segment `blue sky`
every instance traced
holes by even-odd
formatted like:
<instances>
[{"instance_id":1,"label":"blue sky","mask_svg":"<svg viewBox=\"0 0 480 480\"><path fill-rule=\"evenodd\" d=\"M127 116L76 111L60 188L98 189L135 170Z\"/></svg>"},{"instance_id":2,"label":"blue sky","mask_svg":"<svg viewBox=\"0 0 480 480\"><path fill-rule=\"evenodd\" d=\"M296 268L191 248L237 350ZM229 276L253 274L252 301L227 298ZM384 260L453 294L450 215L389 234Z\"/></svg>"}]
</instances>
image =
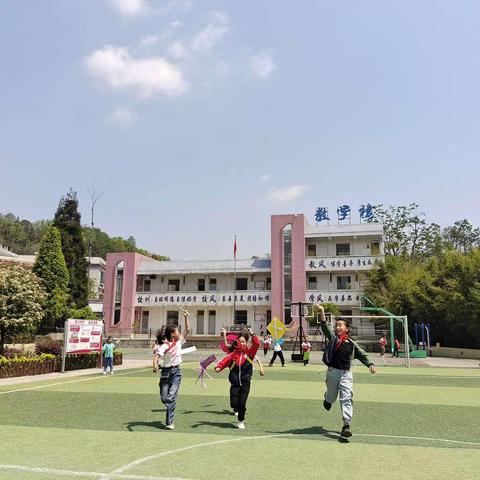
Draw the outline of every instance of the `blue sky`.
<instances>
[{"instance_id":1,"label":"blue sky","mask_svg":"<svg viewBox=\"0 0 480 480\"><path fill-rule=\"evenodd\" d=\"M233 236L237 233L240 258L269 252L269 216L273 213L305 213L312 224L316 206L327 206L332 212L340 205L420 203L429 220L446 225L464 217L480 225L478 204L479 90L480 3L473 1L324 1L280 2L276 0L231 2L200 0L103 0L35 1L4 0L0 6L0 210L33 220L52 217L60 197L71 186L79 192L83 221L88 221L89 185L106 192L96 207L96 225L112 235L135 236L139 246L176 258L231 258Z\"/></svg>"}]
</instances>

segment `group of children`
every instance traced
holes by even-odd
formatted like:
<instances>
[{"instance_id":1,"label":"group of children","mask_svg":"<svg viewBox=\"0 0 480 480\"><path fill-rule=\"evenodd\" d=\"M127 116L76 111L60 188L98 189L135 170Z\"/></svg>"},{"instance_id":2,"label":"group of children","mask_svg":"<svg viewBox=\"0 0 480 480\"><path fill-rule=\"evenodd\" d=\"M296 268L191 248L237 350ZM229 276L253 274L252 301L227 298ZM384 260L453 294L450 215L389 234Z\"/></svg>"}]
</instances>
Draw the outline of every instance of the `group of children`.
<instances>
[{"instance_id":1,"label":"group of children","mask_svg":"<svg viewBox=\"0 0 480 480\"><path fill-rule=\"evenodd\" d=\"M365 352L349 335L349 323L347 319L337 318L334 329L327 323L322 305L318 305L322 331L328 342L324 350L323 361L328 367L326 375L326 390L323 402L324 407L328 412L339 396L343 424L341 434L345 438L352 436L350 424L353 414L352 392L353 380L351 369L352 360L357 359L368 367L371 373L375 373L375 368ZM264 374L263 366L257 356L257 352L260 346L260 340L249 327L247 331L240 333L231 343L227 338L225 329L221 333L228 351L225 357L218 362L214 369L218 373L229 367L230 397L230 405L234 413L238 418L238 429L245 429L246 406L251 386L254 361L260 364L260 375ZM181 380L181 349L190 331L188 316L184 311L185 330L182 336L177 326L169 326L157 336L157 344L154 350L154 372L159 370L159 360L163 361L160 378L160 395L162 403L166 406L166 430L174 430L174 413ZM311 344L305 336L302 346L304 366L308 365ZM269 366L271 366L277 355L285 367L281 343L273 341L274 354ZM264 354L268 353L269 343L265 351L265 337L263 341Z\"/></svg>"}]
</instances>

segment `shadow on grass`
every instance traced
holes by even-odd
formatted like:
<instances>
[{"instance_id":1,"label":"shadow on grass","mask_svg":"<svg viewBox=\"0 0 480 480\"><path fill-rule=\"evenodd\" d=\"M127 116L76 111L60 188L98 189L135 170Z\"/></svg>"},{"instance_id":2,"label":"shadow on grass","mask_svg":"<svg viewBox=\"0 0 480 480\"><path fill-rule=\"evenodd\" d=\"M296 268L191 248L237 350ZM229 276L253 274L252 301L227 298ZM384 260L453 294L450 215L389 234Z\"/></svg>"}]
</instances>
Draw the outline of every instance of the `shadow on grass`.
<instances>
[{"instance_id":1,"label":"shadow on grass","mask_svg":"<svg viewBox=\"0 0 480 480\"><path fill-rule=\"evenodd\" d=\"M340 434L334 431L327 430L320 426L313 426L309 427L282 431L269 431L266 433L278 434L301 435L309 436L320 435L320 436L336 440L340 443L349 443L348 439L340 436Z\"/></svg>"},{"instance_id":2,"label":"shadow on grass","mask_svg":"<svg viewBox=\"0 0 480 480\"><path fill-rule=\"evenodd\" d=\"M234 427L234 424L230 422L224 423L226 422L219 422L203 421L198 422L198 423L191 425L191 428L196 428L200 427L207 426L218 428L230 429L231 431Z\"/></svg>"},{"instance_id":3,"label":"shadow on grass","mask_svg":"<svg viewBox=\"0 0 480 480\"><path fill-rule=\"evenodd\" d=\"M233 417L233 414L232 410L227 410L226 409L222 410L211 411L205 410L186 410L180 413L183 415L186 415L198 413L207 414L220 415L231 414Z\"/></svg>"},{"instance_id":4,"label":"shadow on grass","mask_svg":"<svg viewBox=\"0 0 480 480\"><path fill-rule=\"evenodd\" d=\"M137 429L134 427L147 427L151 429L159 429L163 430L165 429L165 425L163 422L159 421L145 422L147 421L135 421L133 422L129 422L125 425L127 425L127 430L130 431L134 431Z\"/></svg>"}]
</instances>

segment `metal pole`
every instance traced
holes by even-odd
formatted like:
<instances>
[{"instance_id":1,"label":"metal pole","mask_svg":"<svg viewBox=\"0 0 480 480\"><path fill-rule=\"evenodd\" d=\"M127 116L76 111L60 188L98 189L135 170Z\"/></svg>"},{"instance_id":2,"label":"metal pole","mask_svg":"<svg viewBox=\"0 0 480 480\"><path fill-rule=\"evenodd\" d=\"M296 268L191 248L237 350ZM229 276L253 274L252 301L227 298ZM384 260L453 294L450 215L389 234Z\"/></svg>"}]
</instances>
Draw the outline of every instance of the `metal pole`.
<instances>
[{"instance_id":1,"label":"metal pole","mask_svg":"<svg viewBox=\"0 0 480 480\"><path fill-rule=\"evenodd\" d=\"M408 324L408 320L407 316L403 316L404 321L405 339L405 355L406 367L410 369L410 348L409 343Z\"/></svg>"},{"instance_id":2,"label":"metal pole","mask_svg":"<svg viewBox=\"0 0 480 480\"><path fill-rule=\"evenodd\" d=\"M65 371L66 356L67 336L67 329L68 321L67 319L64 323L64 340L63 345L62 356L61 373L64 373Z\"/></svg>"}]
</instances>

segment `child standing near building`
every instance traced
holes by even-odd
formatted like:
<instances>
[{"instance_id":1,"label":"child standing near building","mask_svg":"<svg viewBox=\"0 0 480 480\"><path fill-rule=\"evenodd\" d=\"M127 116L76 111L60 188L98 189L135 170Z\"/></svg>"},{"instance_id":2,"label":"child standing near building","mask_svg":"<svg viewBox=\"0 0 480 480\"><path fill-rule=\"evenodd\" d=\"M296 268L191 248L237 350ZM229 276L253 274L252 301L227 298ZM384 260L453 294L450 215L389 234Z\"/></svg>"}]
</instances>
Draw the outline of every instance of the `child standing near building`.
<instances>
[{"instance_id":1,"label":"child standing near building","mask_svg":"<svg viewBox=\"0 0 480 480\"><path fill-rule=\"evenodd\" d=\"M112 341L112 337L110 335L105 343L102 348L102 354L104 365L103 375L106 375L108 367L110 369L110 374L113 374L114 355L115 345Z\"/></svg>"},{"instance_id":2,"label":"child standing near building","mask_svg":"<svg viewBox=\"0 0 480 480\"><path fill-rule=\"evenodd\" d=\"M284 339L275 339L273 343L273 347L274 353L270 362L269 363L269 367L272 367L274 362L275 361L277 357L279 357L281 361L282 367L285 367L285 360L283 354L281 344L282 346L283 340Z\"/></svg>"},{"instance_id":3,"label":"child standing near building","mask_svg":"<svg viewBox=\"0 0 480 480\"><path fill-rule=\"evenodd\" d=\"M188 318L188 312L183 312L185 326L184 335L179 332L178 326L166 326L163 336L160 331L157 336L157 340L160 347L157 351L157 359L163 360L159 384L161 401L166 406L166 430L172 430L175 428L174 421L174 414L182 376L180 365L182 362L181 350L190 331L190 326Z\"/></svg>"},{"instance_id":4,"label":"child standing near building","mask_svg":"<svg viewBox=\"0 0 480 480\"><path fill-rule=\"evenodd\" d=\"M365 351L354 341L349 336L349 324L347 320L340 318L335 323L335 334L326 321L323 306L317 304L320 314L321 328L323 333L328 341L325 350L323 358L324 363L329 367L326 376L326 385L327 389L323 403L324 408L329 411L332 405L336 400L338 395L340 395L340 404L343 421L343 425L341 433L341 437L351 437L352 434L350 426L353 414L352 390L353 384L353 378L351 370L351 363L353 359L357 359L370 369L371 374L376 372L374 365L369 359Z\"/></svg>"},{"instance_id":5,"label":"child standing near building","mask_svg":"<svg viewBox=\"0 0 480 480\"><path fill-rule=\"evenodd\" d=\"M310 353L311 347L308 336L305 336L301 346L303 354L303 361L305 367L309 362Z\"/></svg>"},{"instance_id":6,"label":"child standing near building","mask_svg":"<svg viewBox=\"0 0 480 480\"><path fill-rule=\"evenodd\" d=\"M397 357L398 359L399 355L400 343L396 337L394 339L393 346L394 348L393 353L393 357Z\"/></svg>"},{"instance_id":7,"label":"child standing near building","mask_svg":"<svg viewBox=\"0 0 480 480\"><path fill-rule=\"evenodd\" d=\"M263 339L263 346L264 356L266 356L269 350L270 346L272 342L271 336L268 334L266 334Z\"/></svg>"},{"instance_id":8,"label":"child standing near building","mask_svg":"<svg viewBox=\"0 0 480 480\"><path fill-rule=\"evenodd\" d=\"M231 385L230 390L230 406L238 415L238 429L245 429L245 422L246 403L248 398L253 370L253 362L261 342L258 337L254 335L252 329L248 329L248 333L241 333L233 345L233 351L227 355L219 362L215 368L216 373L221 372L225 367L230 367L229 380ZM251 346L248 347L249 336L251 336Z\"/></svg>"}]
</instances>

